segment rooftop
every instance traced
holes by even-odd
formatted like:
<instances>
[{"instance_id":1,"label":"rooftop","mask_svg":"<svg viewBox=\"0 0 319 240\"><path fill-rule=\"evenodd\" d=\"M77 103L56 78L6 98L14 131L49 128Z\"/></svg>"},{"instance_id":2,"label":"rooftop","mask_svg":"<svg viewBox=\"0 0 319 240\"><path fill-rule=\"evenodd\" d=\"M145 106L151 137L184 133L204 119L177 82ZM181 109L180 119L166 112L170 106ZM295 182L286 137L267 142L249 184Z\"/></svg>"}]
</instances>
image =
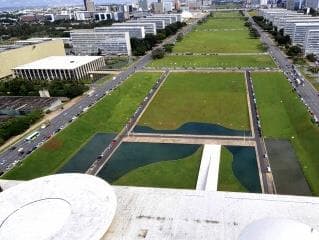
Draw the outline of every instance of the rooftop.
<instances>
[{"instance_id":1,"label":"rooftop","mask_svg":"<svg viewBox=\"0 0 319 240\"><path fill-rule=\"evenodd\" d=\"M84 65L100 58L102 58L99 56L53 56L35 61L27 64L21 65L13 69L44 69L42 70L49 69L74 69Z\"/></svg>"},{"instance_id":2,"label":"rooftop","mask_svg":"<svg viewBox=\"0 0 319 240\"><path fill-rule=\"evenodd\" d=\"M83 240L99 240L104 235L112 221L116 208L116 198L113 188L104 181L91 175L77 174L58 174L44 177L21 183L4 191L0 196L0 239L5 240L43 239L60 240L68 240L72 239Z\"/></svg>"},{"instance_id":3,"label":"rooftop","mask_svg":"<svg viewBox=\"0 0 319 240\"><path fill-rule=\"evenodd\" d=\"M56 212L63 210L60 217L69 228L62 229L73 233L79 231L79 235L85 231L93 232L97 230L98 226L102 228L103 222L113 216L114 212L105 209L104 202L108 206L114 206L112 193L113 189L117 197L117 208L116 213L110 226L104 225L104 235L101 240L126 239L215 239L231 240L238 239L252 240L305 239L309 240L318 239L319 221L319 198L278 195L209 191L115 186L111 187L102 180L91 176L64 178L64 175L81 175L79 174L61 174L33 180L29 183L22 183L17 190L10 181L0 180L0 185L6 191L0 194L0 204L5 207L0 207L0 216L5 216L26 199L31 200L37 199L42 190L42 197L52 197L66 199L70 197L71 205L85 211L77 220L78 225L72 227L70 220L66 220L64 211L68 212L68 207L63 205L62 201L48 201L46 207L54 208ZM41 212L44 207L39 203L34 206L30 206L34 212L29 215L33 217L40 213L39 217L44 216ZM90 194L102 194L102 198L90 200ZM82 223L88 217L93 219L88 226ZM103 198L105 191L110 194L110 199ZM12 225L12 229L21 226L21 222ZM12 188L13 193L9 192L11 198L5 197ZM47 225L43 223L44 233ZM59 214L52 213L55 217ZM15 195L15 201L11 200ZM0 226L0 238L2 230ZM16 231L17 235L21 231Z\"/></svg>"}]
</instances>

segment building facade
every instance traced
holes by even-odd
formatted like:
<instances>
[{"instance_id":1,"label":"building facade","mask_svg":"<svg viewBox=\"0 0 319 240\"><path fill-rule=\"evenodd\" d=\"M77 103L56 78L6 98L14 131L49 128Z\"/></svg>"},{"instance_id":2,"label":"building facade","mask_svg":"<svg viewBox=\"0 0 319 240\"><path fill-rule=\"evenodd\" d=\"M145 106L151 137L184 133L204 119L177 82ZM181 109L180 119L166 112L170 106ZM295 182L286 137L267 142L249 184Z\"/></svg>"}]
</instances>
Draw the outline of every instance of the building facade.
<instances>
[{"instance_id":1,"label":"building facade","mask_svg":"<svg viewBox=\"0 0 319 240\"><path fill-rule=\"evenodd\" d=\"M133 22L131 23L129 22L126 22L122 23L113 23L112 26L123 26L128 27L133 26L144 27L145 33L146 34L151 34L156 35L157 33L156 28L156 24L154 23L140 22L142 23L136 22L137 23Z\"/></svg>"},{"instance_id":2,"label":"building facade","mask_svg":"<svg viewBox=\"0 0 319 240\"><path fill-rule=\"evenodd\" d=\"M137 20L132 20L128 22L133 23L155 23L156 27L156 29L164 29L166 26L165 21L162 19L157 19L145 18L141 18Z\"/></svg>"},{"instance_id":3,"label":"building facade","mask_svg":"<svg viewBox=\"0 0 319 240\"><path fill-rule=\"evenodd\" d=\"M318 42L319 36L319 29L314 30L312 29L311 29L307 31L305 39L304 47L304 51L305 55L312 54L319 55L319 40Z\"/></svg>"},{"instance_id":4,"label":"building facade","mask_svg":"<svg viewBox=\"0 0 319 240\"><path fill-rule=\"evenodd\" d=\"M143 26L119 26L113 25L109 27L98 27L94 29L96 33L97 32L109 32L113 33L120 32L128 32L130 38L137 38L141 39L145 38L145 30Z\"/></svg>"},{"instance_id":5,"label":"building facade","mask_svg":"<svg viewBox=\"0 0 319 240\"><path fill-rule=\"evenodd\" d=\"M62 39L57 39L55 40L50 40L34 42L26 45L21 44L17 45L9 46L10 47L0 49L0 78L6 77L11 75L12 73L11 69L23 64L24 64L40 59L50 56L55 55L64 56L65 54L64 45Z\"/></svg>"},{"instance_id":6,"label":"building facade","mask_svg":"<svg viewBox=\"0 0 319 240\"><path fill-rule=\"evenodd\" d=\"M84 2L85 10L89 12L93 12L95 11L95 7L94 2L93 0L84 0Z\"/></svg>"},{"instance_id":7,"label":"building facade","mask_svg":"<svg viewBox=\"0 0 319 240\"><path fill-rule=\"evenodd\" d=\"M305 41L305 37L307 32L307 30L314 29L319 29L319 23L296 23L294 25L294 29L292 37L291 35L292 42L293 44L300 45L304 46L303 45Z\"/></svg>"},{"instance_id":8,"label":"building facade","mask_svg":"<svg viewBox=\"0 0 319 240\"><path fill-rule=\"evenodd\" d=\"M73 52L77 55L131 55L131 47L129 33L127 32L103 32L85 31L81 32L80 30L75 32L71 32L71 39L73 47Z\"/></svg>"},{"instance_id":9,"label":"building facade","mask_svg":"<svg viewBox=\"0 0 319 240\"><path fill-rule=\"evenodd\" d=\"M98 70L105 66L105 62L103 57L95 56L54 56L46 58L34 62L17 67L13 69L14 76L22 78L30 81L35 80L60 80L77 81L88 77L90 71Z\"/></svg>"}]
</instances>

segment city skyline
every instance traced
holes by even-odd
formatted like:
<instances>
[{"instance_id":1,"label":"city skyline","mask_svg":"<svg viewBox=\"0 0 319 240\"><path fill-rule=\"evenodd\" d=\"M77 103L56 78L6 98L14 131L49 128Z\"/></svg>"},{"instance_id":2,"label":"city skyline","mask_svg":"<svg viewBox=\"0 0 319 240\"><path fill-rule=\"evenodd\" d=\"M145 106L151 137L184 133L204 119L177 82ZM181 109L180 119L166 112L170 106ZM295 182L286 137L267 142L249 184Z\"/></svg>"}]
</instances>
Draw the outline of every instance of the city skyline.
<instances>
[{"instance_id":1,"label":"city skyline","mask_svg":"<svg viewBox=\"0 0 319 240\"><path fill-rule=\"evenodd\" d=\"M64 0L32 0L24 1L18 0L14 1L6 0L0 0L0 9L9 8L15 8L36 7L49 7L66 6L79 5L83 5L83 0L71 0L66 3ZM135 0L94 0L95 4L105 4L118 3L118 4L135 2Z\"/></svg>"}]
</instances>

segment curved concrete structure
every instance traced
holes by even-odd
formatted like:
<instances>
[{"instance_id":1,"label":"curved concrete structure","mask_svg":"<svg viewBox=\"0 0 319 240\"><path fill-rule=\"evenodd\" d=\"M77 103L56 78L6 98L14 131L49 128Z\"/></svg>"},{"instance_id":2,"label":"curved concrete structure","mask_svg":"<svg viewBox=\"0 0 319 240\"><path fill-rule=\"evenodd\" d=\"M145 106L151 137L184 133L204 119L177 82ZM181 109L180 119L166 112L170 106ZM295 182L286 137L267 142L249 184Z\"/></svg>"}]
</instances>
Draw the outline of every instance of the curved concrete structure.
<instances>
[{"instance_id":1,"label":"curved concrete structure","mask_svg":"<svg viewBox=\"0 0 319 240\"><path fill-rule=\"evenodd\" d=\"M72 239L83 240L96 240L101 239L112 222L116 209L116 197L112 187L105 181L94 176L81 174L59 174L40 178L23 183L9 189L0 194L0 239L5 240L43 239L62 240L68 240Z\"/></svg>"},{"instance_id":2,"label":"curved concrete structure","mask_svg":"<svg viewBox=\"0 0 319 240\"><path fill-rule=\"evenodd\" d=\"M281 218L266 218L255 221L247 226L242 232L238 240L281 240L286 239L293 240L297 240L301 239L306 240L312 240L319 239L319 232L313 228L303 223L294 220Z\"/></svg>"}]
</instances>

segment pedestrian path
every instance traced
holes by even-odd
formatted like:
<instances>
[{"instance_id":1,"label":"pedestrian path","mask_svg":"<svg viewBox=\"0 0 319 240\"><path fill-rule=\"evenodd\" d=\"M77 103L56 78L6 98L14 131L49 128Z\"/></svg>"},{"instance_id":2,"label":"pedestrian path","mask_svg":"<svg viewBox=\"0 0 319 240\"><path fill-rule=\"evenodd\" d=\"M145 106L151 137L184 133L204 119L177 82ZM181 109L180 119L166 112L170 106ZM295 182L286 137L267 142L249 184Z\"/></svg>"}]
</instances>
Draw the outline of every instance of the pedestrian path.
<instances>
[{"instance_id":1,"label":"pedestrian path","mask_svg":"<svg viewBox=\"0 0 319 240\"><path fill-rule=\"evenodd\" d=\"M207 144L204 147L201 162L200 168L199 172L196 186L196 190L215 191L217 191L218 181L219 164L220 160L221 145L217 145Z\"/></svg>"}]
</instances>

